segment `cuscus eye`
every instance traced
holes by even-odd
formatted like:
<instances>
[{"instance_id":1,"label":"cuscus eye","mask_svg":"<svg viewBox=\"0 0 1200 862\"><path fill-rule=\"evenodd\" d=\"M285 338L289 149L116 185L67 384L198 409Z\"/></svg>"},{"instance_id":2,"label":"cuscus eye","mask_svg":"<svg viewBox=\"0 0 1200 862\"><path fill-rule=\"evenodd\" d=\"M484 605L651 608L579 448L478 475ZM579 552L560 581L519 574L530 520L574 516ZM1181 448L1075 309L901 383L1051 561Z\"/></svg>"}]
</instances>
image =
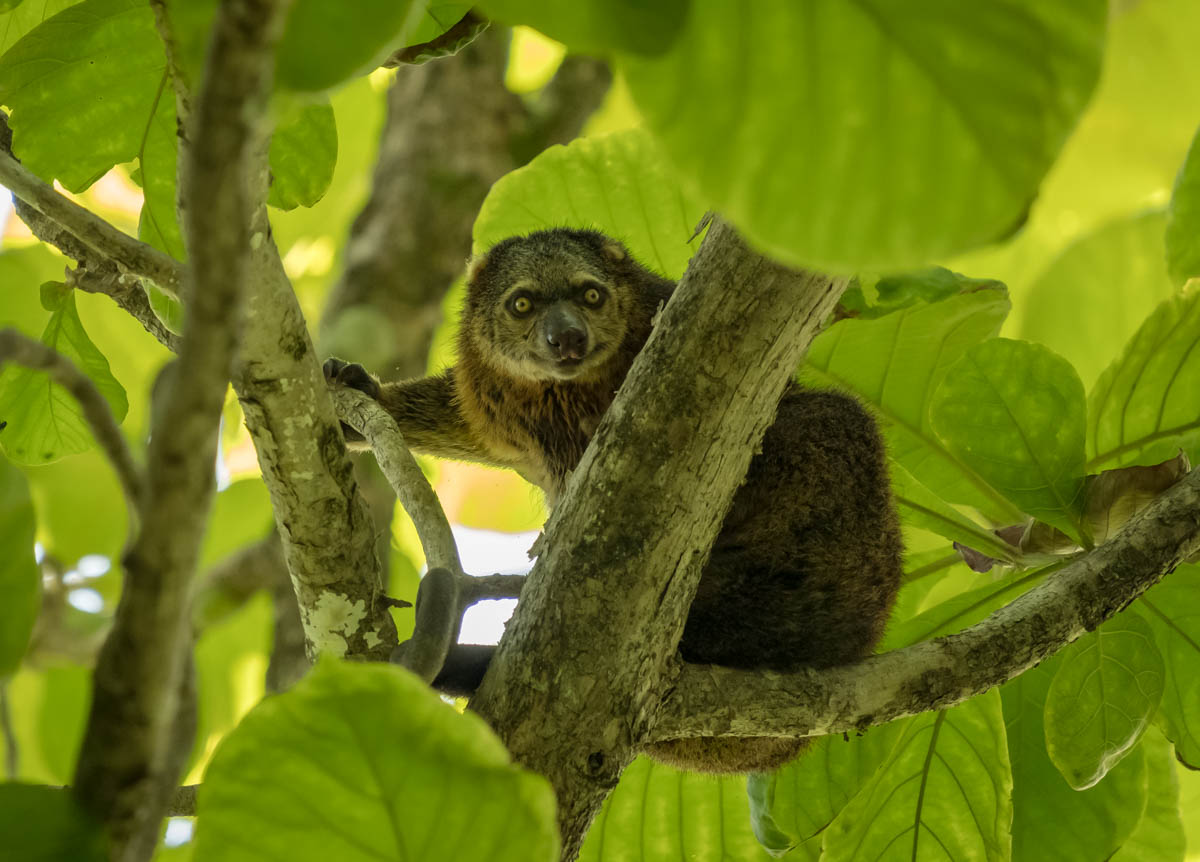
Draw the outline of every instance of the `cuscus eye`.
<instances>
[{"instance_id":1,"label":"cuscus eye","mask_svg":"<svg viewBox=\"0 0 1200 862\"><path fill-rule=\"evenodd\" d=\"M514 314L521 316L529 314L533 308L533 301L527 296L521 295L512 300L510 306Z\"/></svg>"},{"instance_id":2,"label":"cuscus eye","mask_svg":"<svg viewBox=\"0 0 1200 862\"><path fill-rule=\"evenodd\" d=\"M584 301L587 305L594 306L600 305L604 299L604 293L601 288L595 287L589 287L583 294Z\"/></svg>"}]
</instances>

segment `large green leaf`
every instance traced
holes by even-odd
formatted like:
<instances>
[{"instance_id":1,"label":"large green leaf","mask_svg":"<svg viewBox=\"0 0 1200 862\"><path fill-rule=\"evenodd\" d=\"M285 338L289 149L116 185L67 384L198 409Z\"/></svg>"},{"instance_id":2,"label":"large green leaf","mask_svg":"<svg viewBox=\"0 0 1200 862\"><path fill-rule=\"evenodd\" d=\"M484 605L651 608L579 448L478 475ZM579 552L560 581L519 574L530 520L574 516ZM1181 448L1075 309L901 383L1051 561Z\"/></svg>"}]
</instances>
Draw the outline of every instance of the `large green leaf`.
<instances>
[{"instance_id":1,"label":"large green leaf","mask_svg":"<svg viewBox=\"0 0 1200 862\"><path fill-rule=\"evenodd\" d=\"M1055 567L1048 567L1032 571L1018 571L987 584L959 594L897 625L890 626L880 647L880 651L886 651L959 631L984 619L997 609L1007 604L1039 583Z\"/></svg>"},{"instance_id":2,"label":"large green leaf","mask_svg":"<svg viewBox=\"0 0 1200 862\"><path fill-rule=\"evenodd\" d=\"M680 169L696 179L706 198L758 244L780 259L846 271L867 267L890 269L921 263L1006 236L1021 224L1042 178L1085 105L1098 76L1107 11L1104 0L1049 4L1033 0L995 0L986 4L963 4L948 0L915 0L901 4L870 0L835 3L800 3L778 0L748 3L696 0L682 34L669 52L656 58L623 58L622 67L639 108Z\"/></svg>"},{"instance_id":3,"label":"large green leaf","mask_svg":"<svg viewBox=\"0 0 1200 862\"><path fill-rule=\"evenodd\" d=\"M164 71L156 101L137 154L138 166L134 176L143 187L143 203L138 226L139 238L179 260L186 260L186 250L177 217L176 201L177 187L177 119L173 89Z\"/></svg>"},{"instance_id":4,"label":"large green leaf","mask_svg":"<svg viewBox=\"0 0 1200 862\"><path fill-rule=\"evenodd\" d=\"M604 53L620 51L649 55L664 53L676 39L689 12L690 0L658 0L648 3L643 0L575 0L569 3L547 3L542 0L486 0L482 5L488 15L507 24L526 24L567 45L570 50L585 53Z\"/></svg>"},{"instance_id":5,"label":"large green leaf","mask_svg":"<svg viewBox=\"0 0 1200 862\"><path fill-rule=\"evenodd\" d=\"M1012 783L999 693L990 691L952 709L919 715L909 719L890 755L868 784L850 801L824 833L822 859L831 862L852 862L863 859L888 860L947 859L962 862L1009 859L1011 843L1009 828L1012 817Z\"/></svg>"},{"instance_id":6,"label":"large green leaf","mask_svg":"<svg viewBox=\"0 0 1200 862\"><path fill-rule=\"evenodd\" d=\"M46 20L69 6L75 5L81 0L24 0L18 4L9 4L9 11L0 16L0 56L23 36Z\"/></svg>"},{"instance_id":7,"label":"large green leaf","mask_svg":"<svg viewBox=\"0 0 1200 862\"><path fill-rule=\"evenodd\" d=\"M420 25L426 4L409 0L346 0L332 4L324 0L297 0L292 7L277 53L277 79L280 86L300 91L318 91L327 89L375 68L393 51L407 44L407 38Z\"/></svg>"},{"instance_id":8,"label":"large green leaf","mask_svg":"<svg viewBox=\"0 0 1200 862\"><path fill-rule=\"evenodd\" d=\"M165 57L149 6L140 0L86 0L52 17L28 33L0 59L0 101L10 107L14 150L30 170L47 180L58 179L69 191L80 192L118 163L131 160L139 151L163 76Z\"/></svg>"},{"instance_id":9,"label":"large green leaf","mask_svg":"<svg viewBox=\"0 0 1200 862\"><path fill-rule=\"evenodd\" d=\"M24 862L103 862L108 859L107 842L99 825L83 811L67 789L15 783L1 783L0 788L0 844L7 858Z\"/></svg>"},{"instance_id":10,"label":"large green leaf","mask_svg":"<svg viewBox=\"0 0 1200 862\"><path fill-rule=\"evenodd\" d=\"M922 528L1000 560L1013 561L1021 555L1017 549L1000 539L992 532L982 527L943 501L915 479L904 467L894 462L891 466L892 493L902 523Z\"/></svg>"},{"instance_id":11,"label":"large green leaf","mask_svg":"<svg viewBox=\"0 0 1200 862\"><path fill-rule=\"evenodd\" d=\"M139 160L136 176L146 192L138 236L182 260L184 251L175 211L177 134L174 98L152 10L139 0L84 0L30 30L0 61L0 101L10 106L15 151L32 171L45 179L57 178L68 190L80 192L118 163ZM327 188L337 156L336 133L328 103L315 103L289 114L272 145L273 204L285 207L314 204ZM214 5L190 2L170 4L171 25L179 40L183 65L197 79Z\"/></svg>"},{"instance_id":12,"label":"large green leaf","mask_svg":"<svg viewBox=\"0 0 1200 862\"><path fill-rule=\"evenodd\" d=\"M1013 776L1014 817L1012 825L1014 862L1080 862L1084 860L1104 860L1126 841L1138 823L1147 801L1147 780L1145 759L1141 745L1114 767L1096 786L1077 792L1066 783L1047 755L1043 722L1046 695L1060 660L1056 655L1000 688Z\"/></svg>"},{"instance_id":13,"label":"large green leaf","mask_svg":"<svg viewBox=\"0 0 1200 862\"><path fill-rule=\"evenodd\" d=\"M431 0L422 3L421 18L407 38L412 45L431 41L452 27L471 10L473 3L454 2L454 0Z\"/></svg>"},{"instance_id":14,"label":"large green leaf","mask_svg":"<svg viewBox=\"0 0 1200 862\"><path fill-rule=\"evenodd\" d=\"M745 780L740 777L716 778L682 772L640 757L624 771L620 781L591 825L579 858L580 862L655 862L684 858L698 862L766 862L769 858L752 836L746 814Z\"/></svg>"},{"instance_id":15,"label":"large green leaf","mask_svg":"<svg viewBox=\"0 0 1200 862\"><path fill-rule=\"evenodd\" d=\"M508 174L494 185L482 206L473 231L476 253L509 236L565 225L598 229L626 243L636 259L670 278L680 278L695 247L688 243L704 210L685 194L650 135L639 129L593 138L577 139L568 145L551 147L522 168Z\"/></svg>"},{"instance_id":16,"label":"large green leaf","mask_svg":"<svg viewBox=\"0 0 1200 862\"><path fill-rule=\"evenodd\" d=\"M1156 711L1162 695L1165 669L1150 627L1135 614L1124 614L1111 619L1062 651L1060 664L1047 693L1044 721L1048 756L1069 784L1079 791L1094 785L1138 743Z\"/></svg>"},{"instance_id":17,"label":"large green leaf","mask_svg":"<svg viewBox=\"0 0 1200 862\"><path fill-rule=\"evenodd\" d=\"M1023 305L1019 337L1042 343L1072 362L1086 388L1091 386L1118 350L1159 302L1176 292L1167 274L1163 253L1164 214L1157 210L1112 221L1069 245L1034 281Z\"/></svg>"},{"instance_id":18,"label":"large green leaf","mask_svg":"<svg viewBox=\"0 0 1200 862\"><path fill-rule=\"evenodd\" d=\"M1068 243L1113 221L1165 201L1200 119L1200 76L1193 75L1196 33L1200 31L1200 5L1191 0L1153 0L1149 2L1112 2L1101 77L1097 90L1042 186L1026 227L1010 241L956 259L950 264L961 271L986 272L1005 281L1012 289L1017 308L1009 323L1018 324L1025 311L1023 288L1032 284ZM1095 343L1101 361L1108 361L1112 353ZM1060 319L1067 329L1073 324L1077 310ZM1074 353L1046 342L1074 362ZM1077 365L1090 388L1086 365ZM1015 327L1004 334L1028 337ZM1107 292L1108 284L1095 285L1100 295Z\"/></svg>"},{"instance_id":19,"label":"large green leaf","mask_svg":"<svg viewBox=\"0 0 1200 862\"><path fill-rule=\"evenodd\" d=\"M1134 464L1153 465L1175 456L1181 446L1193 453L1200 436L1200 348L1200 285L1162 302L1099 379L1089 395L1088 438L1088 471Z\"/></svg>"},{"instance_id":20,"label":"large green leaf","mask_svg":"<svg viewBox=\"0 0 1200 862\"><path fill-rule=\"evenodd\" d=\"M271 652L274 616L274 603L269 593L263 591L235 608L227 607L223 618L196 623L198 634L194 650L194 663L197 689L201 694L197 704L195 743L191 751L187 769L194 769L196 762L210 758L213 744L232 731L245 714L264 696L265 678Z\"/></svg>"},{"instance_id":21,"label":"large green leaf","mask_svg":"<svg viewBox=\"0 0 1200 862\"><path fill-rule=\"evenodd\" d=\"M1180 282L1200 275L1200 132L1193 139L1186 158L1177 178L1169 209L1166 233L1167 261L1171 276Z\"/></svg>"},{"instance_id":22,"label":"large green leaf","mask_svg":"<svg viewBox=\"0 0 1200 862\"><path fill-rule=\"evenodd\" d=\"M327 98L318 102L301 105L276 128L270 144L270 160L272 179L268 204L286 210L301 206L311 207L319 201L329 187L337 157L338 140L334 114Z\"/></svg>"},{"instance_id":23,"label":"large green leaf","mask_svg":"<svg viewBox=\"0 0 1200 862\"><path fill-rule=\"evenodd\" d=\"M881 420L889 443L889 454L929 490L947 502L973 505L998 524L1013 523L1021 519L1021 513L973 469L951 452L934 433L928 414L928 400L949 367L973 345L996 333L1010 305L1003 287L964 286L964 292L938 302L914 304L877 319L847 319L839 321L815 339L800 372L800 381L816 386L832 386L851 391L870 406Z\"/></svg>"},{"instance_id":24,"label":"large green leaf","mask_svg":"<svg viewBox=\"0 0 1200 862\"><path fill-rule=\"evenodd\" d=\"M1200 677L1200 567L1192 565L1181 567L1143 595L1135 606L1153 631L1166 665L1167 677L1160 708L1160 722L1167 736L1175 745L1176 757L1191 769L1200 769L1200 687L1195 683Z\"/></svg>"},{"instance_id":25,"label":"large green leaf","mask_svg":"<svg viewBox=\"0 0 1200 862\"><path fill-rule=\"evenodd\" d=\"M89 449L93 442L90 430L77 401L63 387L51 382L47 374L9 364L0 375L0 419L9 423L0 436L0 447L10 459L23 464L42 464ZM52 314L42 335L42 342L62 354L90 378L108 403L117 423L124 419L129 405L124 390L111 373L107 359L94 345L84 329L75 306L74 291L44 288L43 293L53 305Z\"/></svg>"},{"instance_id":26,"label":"large green leaf","mask_svg":"<svg viewBox=\"0 0 1200 862\"><path fill-rule=\"evenodd\" d=\"M38 566L34 556L35 514L27 483L22 473L4 459L0 459L0 684L15 671L25 651L38 611L40 596L40 578Z\"/></svg>"},{"instance_id":27,"label":"large green leaf","mask_svg":"<svg viewBox=\"0 0 1200 862\"><path fill-rule=\"evenodd\" d=\"M1180 790L1170 743L1156 729L1151 729L1142 739L1141 746L1144 750L1147 773L1148 797L1145 812L1134 831L1111 858L1112 862L1184 862L1186 843L1180 809Z\"/></svg>"},{"instance_id":28,"label":"large green leaf","mask_svg":"<svg viewBox=\"0 0 1200 862\"><path fill-rule=\"evenodd\" d=\"M871 779L886 760L904 731L907 722L900 721L867 729L866 733L847 738L837 735L818 738L803 756L773 773L749 775L748 790L751 802L751 823L759 840L774 855L793 847L796 856L816 860L820 854L821 835L838 814Z\"/></svg>"},{"instance_id":29,"label":"large green leaf","mask_svg":"<svg viewBox=\"0 0 1200 862\"><path fill-rule=\"evenodd\" d=\"M506 749L475 714L458 714L416 678L394 666L348 664L325 661L290 691L260 703L221 744L208 768L199 794L195 857L199 862L285 858L293 860L387 860L552 862L558 855L553 794L544 779L511 765Z\"/></svg>"},{"instance_id":30,"label":"large green leaf","mask_svg":"<svg viewBox=\"0 0 1200 862\"><path fill-rule=\"evenodd\" d=\"M971 347L960 361L950 368L932 398L930 413L934 428L949 450L1023 511L1078 538L1084 474L1085 397L1081 382L1068 362L1040 345L1006 339L993 339Z\"/></svg>"},{"instance_id":31,"label":"large green leaf","mask_svg":"<svg viewBox=\"0 0 1200 862\"><path fill-rule=\"evenodd\" d=\"M61 785L71 782L90 698L91 669L81 665L65 664L33 668L30 663L26 663L6 682L9 706L9 718L14 735L18 742L16 780ZM6 756L0 756L0 761L5 764L5 775L13 774Z\"/></svg>"}]
</instances>

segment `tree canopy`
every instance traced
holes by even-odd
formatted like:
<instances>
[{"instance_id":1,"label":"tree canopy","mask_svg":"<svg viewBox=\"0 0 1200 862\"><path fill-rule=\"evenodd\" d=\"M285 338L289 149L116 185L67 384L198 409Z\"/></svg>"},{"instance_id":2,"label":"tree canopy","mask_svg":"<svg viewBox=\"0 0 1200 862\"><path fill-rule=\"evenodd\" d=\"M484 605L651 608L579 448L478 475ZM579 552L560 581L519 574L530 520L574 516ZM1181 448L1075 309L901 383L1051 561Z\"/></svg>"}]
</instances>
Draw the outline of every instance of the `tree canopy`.
<instances>
[{"instance_id":1,"label":"tree canopy","mask_svg":"<svg viewBox=\"0 0 1200 862\"><path fill-rule=\"evenodd\" d=\"M419 0L10 0L0 5L1 182L15 198L0 254L0 683L0 845L30 859L733 860L1179 860L1200 847L1200 471L1200 79L1192 73L1200 10L1187 0L753 2L423 2ZM599 228L680 286L539 540L529 575L467 576L446 526L534 532L547 516L535 491L511 474L411 457L371 407L325 387L319 360L334 353L388 377L416 376L450 363L465 259L508 236L559 225ZM879 655L845 668L785 674L683 666L674 649L709 544L741 474L698 468L719 453L744 464L774 405L754 396L789 378L855 394L882 426L907 549L903 587ZM806 756L770 775L718 778L680 773L635 754L649 740L753 732L820 736ZM520 594L521 599L478 697L451 706L428 686L467 605ZM343 455L340 422L368 426L382 466ZM693 433L674 447L648 445L685 414ZM687 381L704 372L714 381L701 399Z\"/></svg>"}]
</instances>

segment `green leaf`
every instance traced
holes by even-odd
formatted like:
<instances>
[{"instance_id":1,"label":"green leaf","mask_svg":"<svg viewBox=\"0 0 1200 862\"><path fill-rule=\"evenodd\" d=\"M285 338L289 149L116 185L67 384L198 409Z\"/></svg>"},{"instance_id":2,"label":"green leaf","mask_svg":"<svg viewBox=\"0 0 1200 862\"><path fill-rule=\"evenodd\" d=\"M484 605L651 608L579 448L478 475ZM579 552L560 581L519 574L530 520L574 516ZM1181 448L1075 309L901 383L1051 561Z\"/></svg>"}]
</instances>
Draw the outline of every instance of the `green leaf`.
<instances>
[{"instance_id":1,"label":"green leaf","mask_svg":"<svg viewBox=\"0 0 1200 862\"><path fill-rule=\"evenodd\" d=\"M1014 862L1075 862L1106 859L1131 836L1146 806L1147 792L1146 764L1142 746L1135 746L1133 752L1114 767L1099 783L1085 791L1076 791L1066 783L1047 755L1043 722L1047 692L1061 660L1056 655L1000 688L1007 731L1009 755L1012 767L1014 812L1012 826Z\"/></svg>"},{"instance_id":2,"label":"green leaf","mask_svg":"<svg viewBox=\"0 0 1200 862\"><path fill-rule=\"evenodd\" d=\"M134 177L142 185L144 196L138 227L138 235L140 239L181 261L186 260L186 250L177 216L176 201L177 179L177 122L174 93L165 71L152 113L145 124L144 135L137 152L138 164ZM170 315L159 314L165 321Z\"/></svg>"},{"instance_id":3,"label":"green leaf","mask_svg":"<svg viewBox=\"0 0 1200 862\"><path fill-rule=\"evenodd\" d=\"M994 690L948 710L918 715L908 720L891 754L868 784L850 801L824 833L824 860L950 859L959 862L974 860L1008 860L1011 852L1012 784L999 694Z\"/></svg>"},{"instance_id":4,"label":"green leaf","mask_svg":"<svg viewBox=\"0 0 1200 862\"><path fill-rule=\"evenodd\" d=\"M1014 561L1021 555L1017 549L1000 539L993 533L977 524L947 504L921 484L900 464L893 462L891 466L892 493L902 523L922 528L1000 560Z\"/></svg>"},{"instance_id":5,"label":"green leaf","mask_svg":"<svg viewBox=\"0 0 1200 862\"><path fill-rule=\"evenodd\" d=\"M443 2L439 0L422 3L421 18L407 38L409 44L419 44L433 40L451 28L471 10L473 3L453 2Z\"/></svg>"},{"instance_id":6,"label":"green leaf","mask_svg":"<svg viewBox=\"0 0 1200 862\"><path fill-rule=\"evenodd\" d=\"M46 374L9 364L0 375L0 418L9 423L0 436L0 447L16 463L36 465L46 463L92 448L93 438L76 400L65 389L51 382ZM124 390L111 373L108 362L88 337L77 312L73 293L68 293L48 321L41 340L71 361L92 380L109 405L116 421L120 423L126 415L128 404Z\"/></svg>"},{"instance_id":7,"label":"green leaf","mask_svg":"<svg viewBox=\"0 0 1200 862\"><path fill-rule=\"evenodd\" d=\"M1049 573L1062 565L1061 563L1032 571L1018 571L985 585L959 594L897 625L890 626L878 650L886 651L959 631L982 620L998 609L1038 584Z\"/></svg>"},{"instance_id":8,"label":"green leaf","mask_svg":"<svg viewBox=\"0 0 1200 862\"><path fill-rule=\"evenodd\" d=\"M66 789L15 783L1 783L0 788L0 844L9 858L30 862L61 862L68 859L74 862L104 862L108 859L107 844L99 825L88 816Z\"/></svg>"},{"instance_id":9,"label":"green leaf","mask_svg":"<svg viewBox=\"0 0 1200 862\"><path fill-rule=\"evenodd\" d=\"M201 79L217 7L217 0L164 0L164 6L170 31L175 41L174 53L176 66L190 92L195 92Z\"/></svg>"},{"instance_id":10,"label":"green leaf","mask_svg":"<svg viewBox=\"0 0 1200 862\"><path fill-rule=\"evenodd\" d=\"M1086 388L1092 385L1111 359L1158 303L1176 292L1167 274L1163 253L1164 214L1159 210L1113 221L1069 244L1037 277L1023 305L1019 337L1043 344L1072 362Z\"/></svg>"},{"instance_id":11,"label":"green leaf","mask_svg":"<svg viewBox=\"0 0 1200 862\"><path fill-rule=\"evenodd\" d=\"M6 682L11 725L18 744L18 780L57 785L68 784L72 779L90 696L91 669L81 665L65 664L46 666L35 669L27 662ZM12 769L5 756L0 756L7 770Z\"/></svg>"},{"instance_id":12,"label":"green leaf","mask_svg":"<svg viewBox=\"0 0 1200 862\"><path fill-rule=\"evenodd\" d=\"M1183 282L1190 278L1200 276L1200 131L1193 139L1186 158L1177 177L1169 208L1166 231L1167 263L1172 277L1178 282Z\"/></svg>"},{"instance_id":13,"label":"green leaf","mask_svg":"<svg viewBox=\"0 0 1200 862\"><path fill-rule=\"evenodd\" d=\"M91 698L92 680L90 667L64 663L60 666L43 668L38 674L40 686L39 696L36 700L36 711L24 734L19 734L19 738L35 743L45 772L40 778L55 783L65 784L73 779L77 757L83 738ZM31 745L23 748L24 760L32 759Z\"/></svg>"},{"instance_id":14,"label":"green leaf","mask_svg":"<svg viewBox=\"0 0 1200 862\"><path fill-rule=\"evenodd\" d=\"M165 59L150 7L140 0L86 0L52 17L28 33L0 59L0 101L10 107L14 150L30 170L44 179L58 179L69 191L80 192L118 163L129 161L137 154L163 78Z\"/></svg>"},{"instance_id":15,"label":"green leaf","mask_svg":"<svg viewBox=\"0 0 1200 862\"><path fill-rule=\"evenodd\" d=\"M0 684L16 670L26 649L39 608L40 600L40 573L34 554L36 518L27 482L21 472L4 460L0 458Z\"/></svg>"},{"instance_id":16,"label":"green leaf","mask_svg":"<svg viewBox=\"0 0 1200 862\"><path fill-rule=\"evenodd\" d=\"M1166 683L1160 707L1159 721L1167 737L1175 746L1176 757L1191 769L1200 769L1200 686L1195 685L1200 676L1200 566L1186 565L1181 567L1143 595L1135 606L1153 631L1166 665Z\"/></svg>"},{"instance_id":17,"label":"green leaf","mask_svg":"<svg viewBox=\"0 0 1200 862\"><path fill-rule=\"evenodd\" d=\"M816 338L799 373L800 381L809 385L849 390L874 409L886 434L890 455L941 500L975 506L995 523L1015 523L1022 514L994 488L943 444L929 423L928 399L948 369L970 346L996 333L1009 308L1006 291L998 287L969 290L936 303L919 303L874 320L842 319Z\"/></svg>"},{"instance_id":18,"label":"green leaf","mask_svg":"<svg viewBox=\"0 0 1200 862\"><path fill-rule=\"evenodd\" d=\"M1142 739L1141 746L1144 750L1147 773L1148 795L1145 812L1134 831L1111 858L1111 862L1183 862L1186 850L1186 842L1180 810L1180 789L1170 743L1157 730L1151 729Z\"/></svg>"},{"instance_id":19,"label":"green leaf","mask_svg":"<svg viewBox=\"0 0 1200 862\"><path fill-rule=\"evenodd\" d=\"M23 36L49 18L68 7L77 4L81 0L24 0L18 4L11 4L7 7L11 10L0 16L0 55L7 51Z\"/></svg>"},{"instance_id":20,"label":"green leaf","mask_svg":"<svg viewBox=\"0 0 1200 862\"><path fill-rule=\"evenodd\" d=\"M620 781L591 825L579 857L579 862L658 862L669 859L710 860L724 862L767 862L770 858L754 839L746 815L745 781L741 776L715 777L681 772L643 757L636 760L624 771Z\"/></svg>"},{"instance_id":21,"label":"green leaf","mask_svg":"<svg viewBox=\"0 0 1200 862\"><path fill-rule=\"evenodd\" d=\"M1105 370L1090 393L1088 408L1088 470L1135 464L1152 466L1175 456L1181 447L1196 455L1200 432L1200 351L1200 285L1162 302L1128 343L1119 357Z\"/></svg>"},{"instance_id":22,"label":"green leaf","mask_svg":"<svg viewBox=\"0 0 1200 862\"><path fill-rule=\"evenodd\" d=\"M1156 711L1163 691L1165 668L1150 627L1135 614L1123 614L1113 618L1062 651L1060 664L1047 693L1044 718L1048 756L1069 784L1078 791L1092 787L1138 743Z\"/></svg>"},{"instance_id":23,"label":"green leaf","mask_svg":"<svg viewBox=\"0 0 1200 862\"><path fill-rule=\"evenodd\" d=\"M1005 289L1002 283L992 279L973 279L941 267L933 267L922 270L879 278L869 289L852 285L843 296L841 305L853 312L854 317L870 319L880 317L923 302L931 303L947 299L956 294L981 289ZM866 293L871 293L872 299L868 302Z\"/></svg>"},{"instance_id":24,"label":"green leaf","mask_svg":"<svg viewBox=\"0 0 1200 862\"><path fill-rule=\"evenodd\" d=\"M324 0L296 0L289 15L278 51L276 75L279 86L299 91L318 91L327 89L375 68L392 52L406 44L409 34L415 30L424 12L424 4L406 0L346 0L332 4Z\"/></svg>"},{"instance_id":25,"label":"green leaf","mask_svg":"<svg viewBox=\"0 0 1200 862\"><path fill-rule=\"evenodd\" d=\"M1006 339L993 339L974 346L949 371L933 395L930 410L933 427L947 448L1023 511L1077 538L1081 537L1080 514L1084 476L1085 395L1081 384L1070 363L1040 345Z\"/></svg>"},{"instance_id":26,"label":"green leaf","mask_svg":"<svg viewBox=\"0 0 1200 862\"><path fill-rule=\"evenodd\" d=\"M688 244L704 210L687 196L651 138L644 130L633 130L592 138L580 138L565 146L550 147L524 167L506 175L494 185L483 204L473 229L476 254L507 237L561 225L595 228L626 243L633 256L643 264L671 278L680 278L696 246Z\"/></svg>"},{"instance_id":27,"label":"green leaf","mask_svg":"<svg viewBox=\"0 0 1200 862\"><path fill-rule=\"evenodd\" d=\"M661 54L672 46L689 14L690 0L659 0L649 3L638 0L576 0L570 3L547 3L542 0L485 0L482 6L487 15L510 25L525 24L566 45L574 52L606 54L615 51L647 55Z\"/></svg>"},{"instance_id":28,"label":"green leaf","mask_svg":"<svg viewBox=\"0 0 1200 862\"><path fill-rule=\"evenodd\" d=\"M229 608L221 619L199 626L194 652L196 684L201 696L197 703L195 743L190 754L187 770L193 770L197 762L206 762L211 754L210 744L230 733L253 706L262 699L265 689L265 677L270 658L274 625L274 603L268 591L263 590L234 608Z\"/></svg>"},{"instance_id":29,"label":"green leaf","mask_svg":"<svg viewBox=\"0 0 1200 862\"><path fill-rule=\"evenodd\" d=\"M327 98L318 103L301 105L288 119L277 127L272 137L269 154L272 178L268 201L273 206L286 210L301 206L311 207L319 201L329 187L337 157L338 140L333 110Z\"/></svg>"},{"instance_id":30,"label":"green leaf","mask_svg":"<svg viewBox=\"0 0 1200 862\"><path fill-rule=\"evenodd\" d=\"M199 862L286 858L294 860L430 860L550 862L559 856L552 792L544 779L510 764L507 751L477 715L459 714L413 676L394 666L349 664L324 661L290 691L262 702L222 741L209 766L199 793L195 859Z\"/></svg>"},{"instance_id":31,"label":"green leaf","mask_svg":"<svg viewBox=\"0 0 1200 862\"><path fill-rule=\"evenodd\" d=\"M837 270L901 269L1007 236L1021 224L1042 179L1087 102L1098 76L1108 10L1103 0L1048 4L1034 0L996 0L981 6L945 0L915 0L900 4L871 0L837 3L695 1L683 32L670 51L656 59L623 57L621 66L638 107L681 171L696 179L704 198L746 232L748 239L781 260Z\"/></svg>"},{"instance_id":32,"label":"green leaf","mask_svg":"<svg viewBox=\"0 0 1200 862\"><path fill-rule=\"evenodd\" d=\"M875 727L848 739L835 735L818 738L804 755L773 773L749 775L748 790L751 801L751 823L760 842L769 850L791 846L797 847L797 856L805 856L814 861L819 857L821 836L832 821L885 762L906 727L904 720Z\"/></svg>"}]
</instances>

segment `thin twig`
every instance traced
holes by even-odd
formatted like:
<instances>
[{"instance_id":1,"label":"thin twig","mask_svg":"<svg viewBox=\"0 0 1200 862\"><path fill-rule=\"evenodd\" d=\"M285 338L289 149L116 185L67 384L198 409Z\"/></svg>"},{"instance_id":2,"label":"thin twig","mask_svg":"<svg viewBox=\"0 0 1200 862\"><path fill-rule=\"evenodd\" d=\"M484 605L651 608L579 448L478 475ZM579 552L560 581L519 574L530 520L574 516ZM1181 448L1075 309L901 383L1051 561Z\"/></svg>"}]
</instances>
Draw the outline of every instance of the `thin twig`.
<instances>
[{"instance_id":1,"label":"thin twig","mask_svg":"<svg viewBox=\"0 0 1200 862\"><path fill-rule=\"evenodd\" d=\"M133 459L132 455L108 404L93 382L70 361L42 343L9 328L0 331L0 362L11 361L30 369L47 373L53 381L65 388L78 402L95 438L113 465L126 496L131 516L131 534L134 530L144 491L143 477Z\"/></svg>"},{"instance_id":2,"label":"thin twig","mask_svg":"<svg viewBox=\"0 0 1200 862\"><path fill-rule=\"evenodd\" d=\"M516 574L494 574L485 576L468 576L461 583L461 591L460 602L463 609L479 601L510 598L519 598L527 576Z\"/></svg>"},{"instance_id":3,"label":"thin twig","mask_svg":"<svg viewBox=\"0 0 1200 862\"><path fill-rule=\"evenodd\" d=\"M170 295L178 297L183 278L184 266L164 253L125 234L94 214L62 195L23 166L9 153L0 151L0 182L18 198L63 227L88 248L119 265L124 271L150 279Z\"/></svg>"}]
</instances>

